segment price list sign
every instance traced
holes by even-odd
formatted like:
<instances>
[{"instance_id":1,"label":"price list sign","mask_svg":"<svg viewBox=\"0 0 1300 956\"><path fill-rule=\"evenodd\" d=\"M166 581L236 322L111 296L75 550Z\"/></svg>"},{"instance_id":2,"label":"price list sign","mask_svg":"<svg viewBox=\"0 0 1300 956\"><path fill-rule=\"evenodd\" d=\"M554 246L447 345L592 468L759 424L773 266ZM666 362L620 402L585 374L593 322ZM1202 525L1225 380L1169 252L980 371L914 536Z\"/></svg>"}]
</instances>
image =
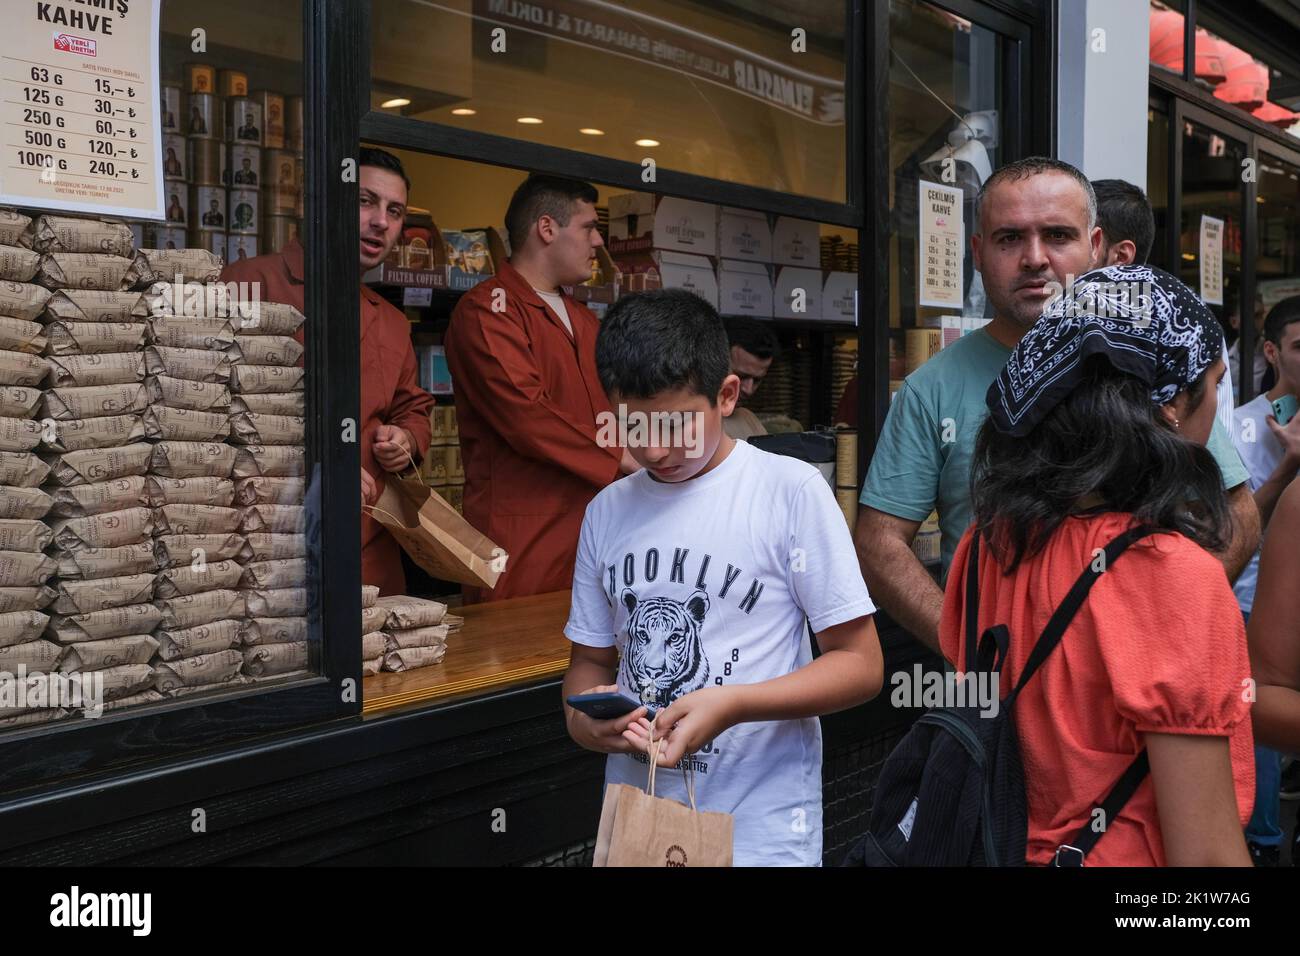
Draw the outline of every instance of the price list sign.
<instances>
[{"instance_id":1,"label":"price list sign","mask_svg":"<svg viewBox=\"0 0 1300 956\"><path fill-rule=\"evenodd\" d=\"M21 3L7 1L0 43L0 129L3 133L3 161L0 165L0 203L132 218L164 219L160 134L158 41L160 0L61 0Z\"/></svg>"},{"instance_id":2,"label":"price list sign","mask_svg":"<svg viewBox=\"0 0 1300 956\"><path fill-rule=\"evenodd\" d=\"M964 252L963 193L960 188L920 180L919 185L918 303L923 306L962 309L964 296L963 287Z\"/></svg>"}]
</instances>

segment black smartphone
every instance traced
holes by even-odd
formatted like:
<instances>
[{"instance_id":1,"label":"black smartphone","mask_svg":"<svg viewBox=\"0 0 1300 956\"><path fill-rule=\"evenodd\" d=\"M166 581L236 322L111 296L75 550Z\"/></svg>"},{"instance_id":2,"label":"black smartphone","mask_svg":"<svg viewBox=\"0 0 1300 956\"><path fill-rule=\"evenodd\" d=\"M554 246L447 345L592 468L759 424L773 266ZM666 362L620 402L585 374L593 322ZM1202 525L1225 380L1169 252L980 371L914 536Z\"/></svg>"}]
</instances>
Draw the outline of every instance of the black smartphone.
<instances>
[{"instance_id":1,"label":"black smartphone","mask_svg":"<svg viewBox=\"0 0 1300 956\"><path fill-rule=\"evenodd\" d=\"M597 693L569 696L566 701L570 706L594 719L605 720L614 719L625 715L643 706L640 702L617 692L602 692ZM648 707L647 719L653 719L655 712L654 707Z\"/></svg>"}]
</instances>

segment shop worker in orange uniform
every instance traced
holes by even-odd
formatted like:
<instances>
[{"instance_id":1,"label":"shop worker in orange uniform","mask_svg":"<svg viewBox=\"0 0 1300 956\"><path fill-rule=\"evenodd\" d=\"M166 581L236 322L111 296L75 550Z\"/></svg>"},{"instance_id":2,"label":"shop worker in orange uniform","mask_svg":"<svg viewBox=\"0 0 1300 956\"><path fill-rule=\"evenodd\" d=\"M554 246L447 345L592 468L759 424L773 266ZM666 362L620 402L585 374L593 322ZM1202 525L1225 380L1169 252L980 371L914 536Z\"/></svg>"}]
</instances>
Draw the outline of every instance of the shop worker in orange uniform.
<instances>
[{"instance_id":1,"label":"shop worker in orange uniform","mask_svg":"<svg viewBox=\"0 0 1300 956\"><path fill-rule=\"evenodd\" d=\"M596 189L585 183L550 176L530 176L515 192L505 216L513 257L497 265L495 277L472 288L456 305L444 343L453 384L465 474L464 517L509 555L495 589L465 589L466 603L571 589L579 533L586 506L601 488L637 466L620 447L603 447L597 442L598 415L610 409L595 368L595 341L599 326L592 312L562 292L560 286L582 283L590 276L590 261L603 242L597 230Z\"/></svg>"},{"instance_id":2,"label":"shop worker in orange uniform","mask_svg":"<svg viewBox=\"0 0 1300 956\"><path fill-rule=\"evenodd\" d=\"M362 504L373 504L382 492L386 474L404 471L422 460L431 439L429 416L434 398L418 386L417 365L410 339L409 324L401 312L363 284L360 297L361 412L358 433L361 444ZM402 233L410 183L398 158L382 150L363 148L359 155L360 229L360 261L363 274L384 260ZM304 250L295 239L279 253L264 255L228 265L221 276L225 282L260 282L262 299L304 308ZM378 522L363 512L361 522L362 583L379 586L381 595L400 594L406 590L399 545ZM325 321L323 315L307 321Z\"/></svg>"}]
</instances>

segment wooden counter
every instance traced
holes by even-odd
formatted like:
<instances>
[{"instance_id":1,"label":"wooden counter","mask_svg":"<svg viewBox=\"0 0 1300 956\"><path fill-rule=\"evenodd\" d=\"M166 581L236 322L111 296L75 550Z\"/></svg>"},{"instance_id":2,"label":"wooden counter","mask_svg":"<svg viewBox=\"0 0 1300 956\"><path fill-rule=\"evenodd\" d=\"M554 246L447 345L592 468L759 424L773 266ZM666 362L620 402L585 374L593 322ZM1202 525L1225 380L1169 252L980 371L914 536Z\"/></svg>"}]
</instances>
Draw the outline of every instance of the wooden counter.
<instances>
[{"instance_id":1,"label":"wooden counter","mask_svg":"<svg viewBox=\"0 0 1300 956\"><path fill-rule=\"evenodd\" d=\"M410 705L476 695L514 685L562 675L569 663L570 643L563 633L569 610L570 596L569 590L456 608L453 612L465 617L463 628L449 637L446 655L441 663L400 673L383 672L363 679L363 715L371 715ZM556 708L561 707L557 693Z\"/></svg>"}]
</instances>

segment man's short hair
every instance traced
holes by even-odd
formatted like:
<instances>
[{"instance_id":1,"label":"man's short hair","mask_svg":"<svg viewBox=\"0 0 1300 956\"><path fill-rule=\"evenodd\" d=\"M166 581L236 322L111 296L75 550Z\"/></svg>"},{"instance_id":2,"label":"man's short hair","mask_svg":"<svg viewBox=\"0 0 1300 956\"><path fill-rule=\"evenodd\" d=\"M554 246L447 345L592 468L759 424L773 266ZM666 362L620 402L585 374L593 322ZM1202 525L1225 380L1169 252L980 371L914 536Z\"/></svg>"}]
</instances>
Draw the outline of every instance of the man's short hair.
<instances>
[{"instance_id":1,"label":"man's short hair","mask_svg":"<svg viewBox=\"0 0 1300 956\"><path fill-rule=\"evenodd\" d=\"M1125 240L1132 241L1135 247L1135 263L1142 264L1147 262L1153 245L1155 234L1155 222L1153 209L1145 193L1134 184L1118 179L1102 179L1092 183L1097 202L1098 225L1102 228L1106 243L1110 246Z\"/></svg>"},{"instance_id":2,"label":"man's short hair","mask_svg":"<svg viewBox=\"0 0 1300 956\"><path fill-rule=\"evenodd\" d=\"M371 166L387 170L396 174L403 180L409 193L411 185L411 181L405 171L401 160L395 155L387 151L372 147L362 147L359 156L358 166Z\"/></svg>"},{"instance_id":3,"label":"man's short hair","mask_svg":"<svg viewBox=\"0 0 1300 956\"><path fill-rule=\"evenodd\" d=\"M780 351L779 342L769 324L744 316L733 316L723 319L730 346L738 346L761 360L776 358Z\"/></svg>"},{"instance_id":4,"label":"man's short hair","mask_svg":"<svg viewBox=\"0 0 1300 956\"><path fill-rule=\"evenodd\" d=\"M620 297L603 318L596 342L596 363L601 382L607 393L646 400L664 391L685 388L706 398L712 407L730 368L729 346L725 329L716 309L703 298L683 289L663 289Z\"/></svg>"},{"instance_id":5,"label":"man's short hair","mask_svg":"<svg viewBox=\"0 0 1300 956\"><path fill-rule=\"evenodd\" d=\"M1292 296L1283 299L1274 305L1269 311L1265 319L1263 333L1264 339L1271 342L1280 347L1284 329L1289 325L1296 322L1300 322L1300 296Z\"/></svg>"},{"instance_id":6,"label":"man's short hair","mask_svg":"<svg viewBox=\"0 0 1300 956\"><path fill-rule=\"evenodd\" d=\"M555 176L531 174L518 187L512 197L505 216L505 223L512 250L518 251L524 244L534 224L544 215L548 215L562 226L568 226L574 201L585 201L594 205L598 198L597 190L587 182Z\"/></svg>"},{"instance_id":7,"label":"man's short hair","mask_svg":"<svg viewBox=\"0 0 1300 956\"><path fill-rule=\"evenodd\" d=\"M1047 157L1033 156L1004 165L996 170L980 188L975 201L975 228L980 229L983 203L988 192L999 183L1020 181L1040 174L1052 172L1061 173L1075 179L1085 193L1089 217L1088 226L1089 231L1097 224L1097 199L1091 183L1077 168L1068 163Z\"/></svg>"}]
</instances>

